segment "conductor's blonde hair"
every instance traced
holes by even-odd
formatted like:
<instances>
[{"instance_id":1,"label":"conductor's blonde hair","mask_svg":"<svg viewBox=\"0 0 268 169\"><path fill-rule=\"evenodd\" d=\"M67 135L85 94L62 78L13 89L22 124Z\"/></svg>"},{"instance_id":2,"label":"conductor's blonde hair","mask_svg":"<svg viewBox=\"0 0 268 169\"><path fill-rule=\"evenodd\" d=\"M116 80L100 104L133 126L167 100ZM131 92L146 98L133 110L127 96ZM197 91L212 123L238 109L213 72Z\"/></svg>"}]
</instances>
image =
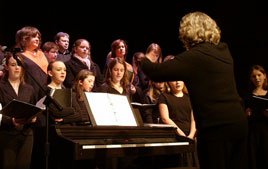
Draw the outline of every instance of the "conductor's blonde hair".
<instances>
[{"instance_id":1,"label":"conductor's blonde hair","mask_svg":"<svg viewBox=\"0 0 268 169\"><path fill-rule=\"evenodd\" d=\"M179 35L180 40L181 40L186 48L187 49L189 49L197 44L204 42L210 43L216 45L218 45L220 41L221 35L221 31L216 22L210 17L206 14L201 12L196 11L198 12L189 13L182 17L182 18L180 22Z\"/></svg>"}]
</instances>

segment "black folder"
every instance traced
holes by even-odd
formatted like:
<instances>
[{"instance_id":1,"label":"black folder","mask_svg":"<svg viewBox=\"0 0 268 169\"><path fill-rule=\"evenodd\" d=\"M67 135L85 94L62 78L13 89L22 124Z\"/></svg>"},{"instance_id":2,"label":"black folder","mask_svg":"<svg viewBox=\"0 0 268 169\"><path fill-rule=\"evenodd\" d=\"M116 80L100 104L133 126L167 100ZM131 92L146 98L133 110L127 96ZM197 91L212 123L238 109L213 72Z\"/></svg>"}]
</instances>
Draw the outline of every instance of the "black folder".
<instances>
[{"instance_id":1,"label":"black folder","mask_svg":"<svg viewBox=\"0 0 268 169\"><path fill-rule=\"evenodd\" d=\"M64 88L66 89L55 89L54 94L53 92L52 96L62 107L72 107L72 89L68 88Z\"/></svg>"},{"instance_id":2,"label":"black folder","mask_svg":"<svg viewBox=\"0 0 268 169\"><path fill-rule=\"evenodd\" d=\"M24 118L29 119L35 116L36 116L36 114L42 111L42 109L36 106L29 103L28 103L14 99L13 100L6 105L5 105L1 111L1 113L7 116L17 118Z\"/></svg>"},{"instance_id":3,"label":"black folder","mask_svg":"<svg viewBox=\"0 0 268 169\"><path fill-rule=\"evenodd\" d=\"M260 110L263 110L268 109L268 99L263 97L256 96L252 96L253 100L252 101L253 103L251 104L255 105L253 106Z\"/></svg>"},{"instance_id":4,"label":"black folder","mask_svg":"<svg viewBox=\"0 0 268 169\"><path fill-rule=\"evenodd\" d=\"M144 104L136 102L131 102L131 104L134 108L143 109L153 108L157 106L156 104Z\"/></svg>"}]
</instances>

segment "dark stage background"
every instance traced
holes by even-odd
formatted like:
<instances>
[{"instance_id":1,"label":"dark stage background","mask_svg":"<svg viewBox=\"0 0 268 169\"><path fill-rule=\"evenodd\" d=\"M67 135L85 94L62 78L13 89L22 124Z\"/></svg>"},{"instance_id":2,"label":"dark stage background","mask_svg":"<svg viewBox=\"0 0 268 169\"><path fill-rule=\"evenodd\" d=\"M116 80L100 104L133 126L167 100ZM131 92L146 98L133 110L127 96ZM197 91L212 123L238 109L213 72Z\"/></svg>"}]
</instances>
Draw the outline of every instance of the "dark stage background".
<instances>
[{"instance_id":1,"label":"dark stage background","mask_svg":"<svg viewBox=\"0 0 268 169\"><path fill-rule=\"evenodd\" d=\"M222 41L227 42L229 46L234 59L234 67L238 90L241 95L247 90L249 67L253 64L259 64L263 66L268 70L266 49L268 46L267 40L268 36L267 30L267 23L268 19L265 15L264 5L254 1L245 1L239 4L235 4L235 2L221 1L210 2L202 1L171 1L167 0L162 2L154 1L145 1L141 2L137 1L95 1L81 1L63 2L47 1L21 2L7 3L7 1L1 2L0 11L0 44L10 47L14 45L15 35L16 31L26 25L37 27L41 33L43 42L52 41L55 34L60 31L67 32L71 36L70 43L70 47L75 40L81 38L85 38L91 43L92 49L92 59L102 68L104 65L106 56L110 50L110 44L116 39L120 38L126 40L128 44L129 51L127 60L130 62L134 52L140 51L144 52L149 44L154 42L160 44L164 56L171 54L175 55L183 51L182 44L178 38L179 21L184 14L198 10L206 13L216 20L222 31Z\"/></svg>"}]
</instances>

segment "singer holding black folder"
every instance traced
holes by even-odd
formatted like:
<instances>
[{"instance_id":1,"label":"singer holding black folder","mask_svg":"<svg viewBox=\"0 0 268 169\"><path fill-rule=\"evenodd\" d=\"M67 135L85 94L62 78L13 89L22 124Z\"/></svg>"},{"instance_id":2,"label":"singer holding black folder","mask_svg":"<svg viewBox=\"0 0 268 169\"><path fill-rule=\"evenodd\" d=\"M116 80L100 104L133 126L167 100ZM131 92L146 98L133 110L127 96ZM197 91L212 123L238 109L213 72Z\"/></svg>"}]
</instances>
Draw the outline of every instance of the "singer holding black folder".
<instances>
[{"instance_id":1,"label":"singer holding black folder","mask_svg":"<svg viewBox=\"0 0 268 169\"><path fill-rule=\"evenodd\" d=\"M44 140L45 134L43 128L46 124L45 124L47 117L47 113L43 113L38 116L37 125L35 135L35 142L33 152L33 162L31 167L34 168L43 169L45 163L44 158L45 155L42 149L39 148L44 144L45 138ZM71 105L68 107L63 106L61 111L58 110L55 105L51 104L49 106L49 125L73 125L76 121L81 121L81 117L79 113L72 108ZM66 76L66 68L64 63L59 60L55 60L57 61L50 62L47 69L48 75L47 81L48 83L46 89L48 94L53 90L57 90L64 89L63 82ZM55 144L56 140L52 137L49 137L50 147L50 154L48 163L49 169L53 169L59 165L60 165L60 157L57 157L57 148ZM65 98L71 100L71 94L69 98Z\"/></svg>"},{"instance_id":2,"label":"singer holding black folder","mask_svg":"<svg viewBox=\"0 0 268 169\"><path fill-rule=\"evenodd\" d=\"M267 75L265 70L262 66L258 65L253 65L250 70L250 77L249 95L244 98L245 102L245 106L247 111L249 123L249 163L250 169L258 169L263 167L267 169L268 163L268 106L268 88Z\"/></svg>"},{"instance_id":3,"label":"singer holding black folder","mask_svg":"<svg viewBox=\"0 0 268 169\"><path fill-rule=\"evenodd\" d=\"M66 67L63 61L54 61L49 63L47 71L48 73L48 90L51 91L51 90L64 89L63 82L65 80L66 76ZM50 108L51 114L50 112L51 118L51 120L59 124L70 124L81 120L80 114L75 111L71 106L70 104L70 107L64 107L63 105L63 109L62 111L58 111L55 106L51 105ZM70 98L65 98L71 100L71 96L70 94Z\"/></svg>"},{"instance_id":4,"label":"singer holding black folder","mask_svg":"<svg viewBox=\"0 0 268 169\"><path fill-rule=\"evenodd\" d=\"M33 142L33 132L30 124L35 122L37 118L33 118L27 121L26 119L19 119L22 121L19 121L13 118L13 125L2 125L8 118L9 122L11 117L2 116L2 124L0 130L0 169L29 169L30 167L32 150ZM3 107L14 99L22 101L33 104L35 103L34 96L34 91L33 87L29 85L24 82L24 71L22 67L18 65L17 61L13 57L12 53L6 53L6 63L3 77L0 83L0 102ZM22 63L24 62L20 55L18 58Z\"/></svg>"}]
</instances>

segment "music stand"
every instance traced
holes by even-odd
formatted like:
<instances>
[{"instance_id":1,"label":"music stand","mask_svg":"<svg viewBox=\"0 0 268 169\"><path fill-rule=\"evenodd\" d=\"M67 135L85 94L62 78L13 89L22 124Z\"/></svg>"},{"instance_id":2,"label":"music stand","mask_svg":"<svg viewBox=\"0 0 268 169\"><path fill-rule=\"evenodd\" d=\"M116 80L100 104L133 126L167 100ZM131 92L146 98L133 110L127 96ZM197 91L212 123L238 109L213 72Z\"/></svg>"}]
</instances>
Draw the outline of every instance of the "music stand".
<instances>
[{"instance_id":1,"label":"music stand","mask_svg":"<svg viewBox=\"0 0 268 169\"><path fill-rule=\"evenodd\" d=\"M45 147L46 169L48 169L48 165L49 151L50 147L48 139L49 135L49 112L48 108L51 103L60 111L62 111L62 106L58 104L56 100L51 97L50 95L43 87L33 76L32 74L28 72L28 71L25 67L20 60L17 55L20 54L21 50L20 48L14 48L13 51L13 57L17 62L17 64L23 68L27 75L29 75L32 79L38 86L46 96L46 98L44 102L44 105L46 105L46 136Z\"/></svg>"},{"instance_id":2,"label":"music stand","mask_svg":"<svg viewBox=\"0 0 268 169\"><path fill-rule=\"evenodd\" d=\"M133 108L130 103L129 97L125 95L112 94L108 93L88 92L84 92L83 96L91 122L93 126L135 126L135 127L139 126L143 126L142 118L141 117L139 113L139 112L133 110Z\"/></svg>"}]
</instances>

